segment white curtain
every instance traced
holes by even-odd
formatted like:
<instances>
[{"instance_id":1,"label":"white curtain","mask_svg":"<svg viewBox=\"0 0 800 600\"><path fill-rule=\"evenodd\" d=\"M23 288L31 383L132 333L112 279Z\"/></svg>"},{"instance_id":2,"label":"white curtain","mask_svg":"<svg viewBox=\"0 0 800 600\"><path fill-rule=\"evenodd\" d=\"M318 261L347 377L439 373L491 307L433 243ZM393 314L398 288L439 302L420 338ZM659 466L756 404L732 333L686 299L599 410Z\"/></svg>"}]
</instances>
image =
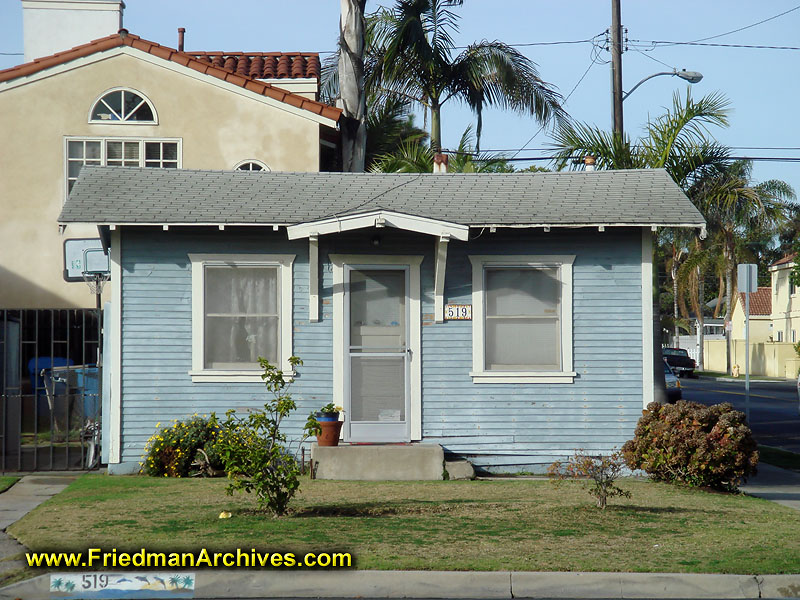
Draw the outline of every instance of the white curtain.
<instances>
[{"instance_id":1,"label":"white curtain","mask_svg":"<svg viewBox=\"0 0 800 600\"><path fill-rule=\"evenodd\" d=\"M255 266L206 266L205 271L205 367L210 368L251 368L257 366L257 358L262 355L275 365L279 359L278 346L279 328L278 268Z\"/></svg>"}]
</instances>

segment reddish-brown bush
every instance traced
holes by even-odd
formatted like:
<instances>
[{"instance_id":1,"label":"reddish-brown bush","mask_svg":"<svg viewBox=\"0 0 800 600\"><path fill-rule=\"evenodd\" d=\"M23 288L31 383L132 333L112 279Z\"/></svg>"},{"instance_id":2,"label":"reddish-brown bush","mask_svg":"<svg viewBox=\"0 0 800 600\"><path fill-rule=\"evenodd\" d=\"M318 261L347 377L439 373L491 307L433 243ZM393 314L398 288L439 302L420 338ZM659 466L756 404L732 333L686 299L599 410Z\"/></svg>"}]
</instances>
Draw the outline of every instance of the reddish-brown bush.
<instances>
[{"instance_id":1,"label":"reddish-brown bush","mask_svg":"<svg viewBox=\"0 0 800 600\"><path fill-rule=\"evenodd\" d=\"M630 469L642 469L654 479L668 482L679 481L695 486L709 486L716 489L735 490L740 482L756 472L758 457L757 447L743 413L737 411L728 403L708 407L697 403L680 401L673 405L650 404L639 421L633 439L627 442L621 450Z\"/></svg>"}]
</instances>

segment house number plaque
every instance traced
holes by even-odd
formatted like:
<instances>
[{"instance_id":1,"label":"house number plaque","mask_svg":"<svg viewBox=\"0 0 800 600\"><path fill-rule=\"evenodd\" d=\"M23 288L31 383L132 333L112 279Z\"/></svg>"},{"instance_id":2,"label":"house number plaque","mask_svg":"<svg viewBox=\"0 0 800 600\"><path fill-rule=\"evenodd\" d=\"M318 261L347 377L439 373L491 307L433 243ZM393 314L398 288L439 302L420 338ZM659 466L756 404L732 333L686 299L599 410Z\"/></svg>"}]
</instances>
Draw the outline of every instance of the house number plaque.
<instances>
[{"instance_id":1,"label":"house number plaque","mask_svg":"<svg viewBox=\"0 0 800 600\"><path fill-rule=\"evenodd\" d=\"M445 307L445 320L472 320L472 305L466 304L447 304Z\"/></svg>"}]
</instances>

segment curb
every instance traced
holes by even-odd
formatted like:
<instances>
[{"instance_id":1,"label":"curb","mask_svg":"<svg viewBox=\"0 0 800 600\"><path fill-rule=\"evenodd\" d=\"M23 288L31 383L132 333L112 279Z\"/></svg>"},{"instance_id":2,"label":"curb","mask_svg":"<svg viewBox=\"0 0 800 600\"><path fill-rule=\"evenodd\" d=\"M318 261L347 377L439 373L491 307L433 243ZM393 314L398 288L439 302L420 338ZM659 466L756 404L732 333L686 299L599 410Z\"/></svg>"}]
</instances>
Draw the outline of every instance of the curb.
<instances>
[{"instance_id":1,"label":"curb","mask_svg":"<svg viewBox=\"0 0 800 600\"><path fill-rule=\"evenodd\" d=\"M194 598L377 598L462 598L509 599L515 598L592 599L669 598L718 599L800 598L800 574L786 575L749 575L650 573L530 572L357 571L353 570L305 572L301 577L297 571L197 570ZM49 598L49 574L0 589L0 598Z\"/></svg>"}]
</instances>

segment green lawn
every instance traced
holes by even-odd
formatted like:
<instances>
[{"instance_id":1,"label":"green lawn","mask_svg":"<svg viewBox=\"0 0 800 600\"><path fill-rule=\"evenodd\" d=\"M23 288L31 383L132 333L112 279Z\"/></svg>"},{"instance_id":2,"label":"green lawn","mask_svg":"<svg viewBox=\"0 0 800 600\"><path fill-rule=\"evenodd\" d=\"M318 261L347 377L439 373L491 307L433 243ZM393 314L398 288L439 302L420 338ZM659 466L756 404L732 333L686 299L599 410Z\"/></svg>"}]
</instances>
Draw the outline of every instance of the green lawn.
<instances>
[{"instance_id":1,"label":"green lawn","mask_svg":"<svg viewBox=\"0 0 800 600\"><path fill-rule=\"evenodd\" d=\"M18 481L21 477L9 476L0 476L0 493L4 492Z\"/></svg>"},{"instance_id":2,"label":"green lawn","mask_svg":"<svg viewBox=\"0 0 800 600\"><path fill-rule=\"evenodd\" d=\"M350 551L359 569L508 570L766 573L797 572L800 561L800 512L767 501L741 495L720 494L636 480L624 480L621 485L632 493L632 499L615 499L604 512L594 507L592 498L574 481L556 489L548 481L513 479L486 481L431 482L341 482L304 480L290 517L275 519L256 511L253 499L245 495L225 496L223 479L163 479L140 477L113 477L93 474L84 476L10 528L10 532L33 550L84 550L88 547L162 551L249 548L279 551ZM221 520L217 517L222 510L233 511L233 518Z\"/></svg>"},{"instance_id":3,"label":"green lawn","mask_svg":"<svg viewBox=\"0 0 800 600\"><path fill-rule=\"evenodd\" d=\"M760 445L758 448L759 452L759 461L765 463L773 465L781 468L800 471L800 454L787 451L783 449Z\"/></svg>"}]
</instances>

